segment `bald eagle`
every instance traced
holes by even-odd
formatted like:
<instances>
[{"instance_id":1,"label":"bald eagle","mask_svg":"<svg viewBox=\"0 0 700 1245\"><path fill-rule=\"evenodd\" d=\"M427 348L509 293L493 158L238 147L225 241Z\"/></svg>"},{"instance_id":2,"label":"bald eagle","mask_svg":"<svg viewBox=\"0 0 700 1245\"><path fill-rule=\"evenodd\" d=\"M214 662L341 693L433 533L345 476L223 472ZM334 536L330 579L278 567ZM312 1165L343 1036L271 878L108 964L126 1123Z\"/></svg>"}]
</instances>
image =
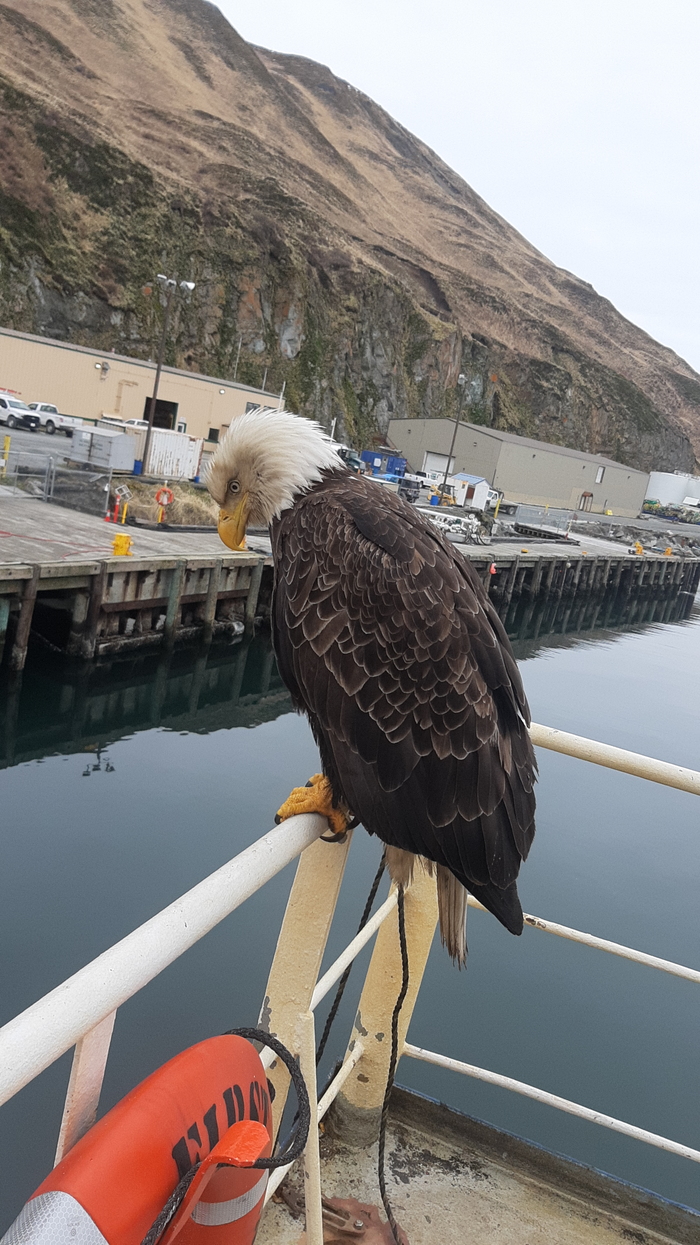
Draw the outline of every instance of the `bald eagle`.
<instances>
[{"instance_id":1,"label":"bald eagle","mask_svg":"<svg viewBox=\"0 0 700 1245\"><path fill-rule=\"evenodd\" d=\"M416 856L437 874L441 936L455 962L464 963L467 890L513 934L521 933L524 922L515 880L533 839L535 762L528 731L529 709L507 635L472 566L421 512L376 482L350 473L320 425L287 412L255 410L236 418L219 447L206 483L219 508L219 533L229 548L242 548L247 524L270 525L274 563L273 640L280 673L298 710L307 715L320 752L323 776L295 792L280 812L323 811L337 829L352 815L385 843L388 869L397 883L409 882Z\"/></svg>"}]
</instances>

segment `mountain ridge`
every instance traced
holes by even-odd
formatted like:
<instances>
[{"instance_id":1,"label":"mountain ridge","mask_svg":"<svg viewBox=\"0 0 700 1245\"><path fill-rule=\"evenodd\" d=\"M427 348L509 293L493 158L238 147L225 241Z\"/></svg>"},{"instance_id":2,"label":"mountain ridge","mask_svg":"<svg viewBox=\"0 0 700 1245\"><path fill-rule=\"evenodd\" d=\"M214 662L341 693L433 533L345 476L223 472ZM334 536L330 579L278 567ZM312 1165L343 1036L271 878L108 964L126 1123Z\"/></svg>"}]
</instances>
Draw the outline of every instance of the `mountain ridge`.
<instances>
[{"instance_id":1,"label":"mountain ridge","mask_svg":"<svg viewBox=\"0 0 700 1245\"><path fill-rule=\"evenodd\" d=\"M464 372L464 418L606 455L645 469L692 469L700 456L700 377L678 356L626 319L587 283L550 262L434 153L367 96L306 57L284 55L247 44L207 0L3 0L0 27L9 51L0 67L0 156L0 319L9 326L142 356L152 355L162 312L140 290L164 266L198 282L192 302L177 311L167 361L224 376L232 375L241 338L238 379L285 386L290 405L318 417L358 444L382 437L392 416L452 414L461 400L456 377Z\"/></svg>"}]
</instances>

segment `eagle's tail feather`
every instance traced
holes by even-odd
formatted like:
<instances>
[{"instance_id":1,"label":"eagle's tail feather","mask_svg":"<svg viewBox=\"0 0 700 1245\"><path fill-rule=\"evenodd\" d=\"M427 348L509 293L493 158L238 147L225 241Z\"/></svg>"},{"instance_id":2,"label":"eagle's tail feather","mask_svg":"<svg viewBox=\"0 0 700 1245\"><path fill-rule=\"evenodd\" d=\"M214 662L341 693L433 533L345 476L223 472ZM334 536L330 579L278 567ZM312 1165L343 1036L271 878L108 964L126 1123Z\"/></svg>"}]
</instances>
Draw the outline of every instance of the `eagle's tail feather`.
<instances>
[{"instance_id":1,"label":"eagle's tail feather","mask_svg":"<svg viewBox=\"0 0 700 1245\"><path fill-rule=\"evenodd\" d=\"M491 884L470 886L470 891L478 901L484 905L505 927L511 933L519 936L522 932L524 923L522 910L515 881L504 889Z\"/></svg>"},{"instance_id":2,"label":"eagle's tail feather","mask_svg":"<svg viewBox=\"0 0 700 1245\"><path fill-rule=\"evenodd\" d=\"M437 888L441 939L452 959L460 968L465 965L467 954L466 930L467 910L467 891L451 871L444 866L437 864Z\"/></svg>"},{"instance_id":3,"label":"eagle's tail feather","mask_svg":"<svg viewBox=\"0 0 700 1245\"><path fill-rule=\"evenodd\" d=\"M398 848L386 845L385 857L388 870L392 879L397 885L410 886L416 861L420 862L431 875L436 872L440 929L442 942L455 963L461 968L466 962L467 950L466 936L467 892L462 884L447 867Z\"/></svg>"}]
</instances>

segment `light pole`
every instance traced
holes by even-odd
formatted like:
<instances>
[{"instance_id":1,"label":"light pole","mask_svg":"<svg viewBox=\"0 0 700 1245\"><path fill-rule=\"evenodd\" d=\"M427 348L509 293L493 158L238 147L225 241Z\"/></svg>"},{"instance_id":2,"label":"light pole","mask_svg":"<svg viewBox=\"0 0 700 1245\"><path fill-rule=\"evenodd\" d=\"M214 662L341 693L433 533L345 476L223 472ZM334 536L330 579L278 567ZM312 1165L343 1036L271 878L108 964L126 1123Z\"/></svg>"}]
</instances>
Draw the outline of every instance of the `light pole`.
<instances>
[{"instance_id":1,"label":"light pole","mask_svg":"<svg viewBox=\"0 0 700 1245\"><path fill-rule=\"evenodd\" d=\"M195 287L195 282L179 281L162 274L158 274L157 281L166 292L166 299L161 337L159 347L153 393L150 401L148 417L148 423L143 454L143 470L145 474L156 408L157 398L165 351L169 318L175 293L178 288L183 292L191 293Z\"/></svg>"},{"instance_id":2,"label":"light pole","mask_svg":"<svg viewBox=\"0 0 700 1245\"><path fill-rule=\"evenodd\" d=\"M466 383L466 376L460 372L457 382L458 386L462 387L462 394L460 398L450 449L447 459L441 492L444 499L445 493L446 485L453 453L455 445L457 432L461 416L463 401L463 388Z\"/></svg>"}]
</instances>

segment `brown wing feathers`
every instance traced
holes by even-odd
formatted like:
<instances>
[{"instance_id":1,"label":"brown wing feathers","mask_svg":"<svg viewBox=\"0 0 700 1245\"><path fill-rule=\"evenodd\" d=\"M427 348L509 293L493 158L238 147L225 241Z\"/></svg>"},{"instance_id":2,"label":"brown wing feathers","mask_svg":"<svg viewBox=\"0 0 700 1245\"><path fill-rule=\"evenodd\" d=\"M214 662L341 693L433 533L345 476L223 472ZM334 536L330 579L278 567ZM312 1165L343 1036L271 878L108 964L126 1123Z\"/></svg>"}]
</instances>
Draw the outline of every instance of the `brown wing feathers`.
<instances>
[{"instance_id":1,"label":"brown wing feathers","mask_svg":"<svg viewBox=\"0 0 700 1245\"><path fill-rule=\"evenodd\" d=\"M522 915L514 883L534 835L534 757L526 727L529 717L521 681L505 632L472 568L423 516L378 485L334 472L283 515L273 528L276 575L273 634L281 673L299 707L307 712L320 747L324 769L337 791L367 828L389 844L423 856L446 867L513 932L521 932Z\"/></svg>"}]
</instances>

